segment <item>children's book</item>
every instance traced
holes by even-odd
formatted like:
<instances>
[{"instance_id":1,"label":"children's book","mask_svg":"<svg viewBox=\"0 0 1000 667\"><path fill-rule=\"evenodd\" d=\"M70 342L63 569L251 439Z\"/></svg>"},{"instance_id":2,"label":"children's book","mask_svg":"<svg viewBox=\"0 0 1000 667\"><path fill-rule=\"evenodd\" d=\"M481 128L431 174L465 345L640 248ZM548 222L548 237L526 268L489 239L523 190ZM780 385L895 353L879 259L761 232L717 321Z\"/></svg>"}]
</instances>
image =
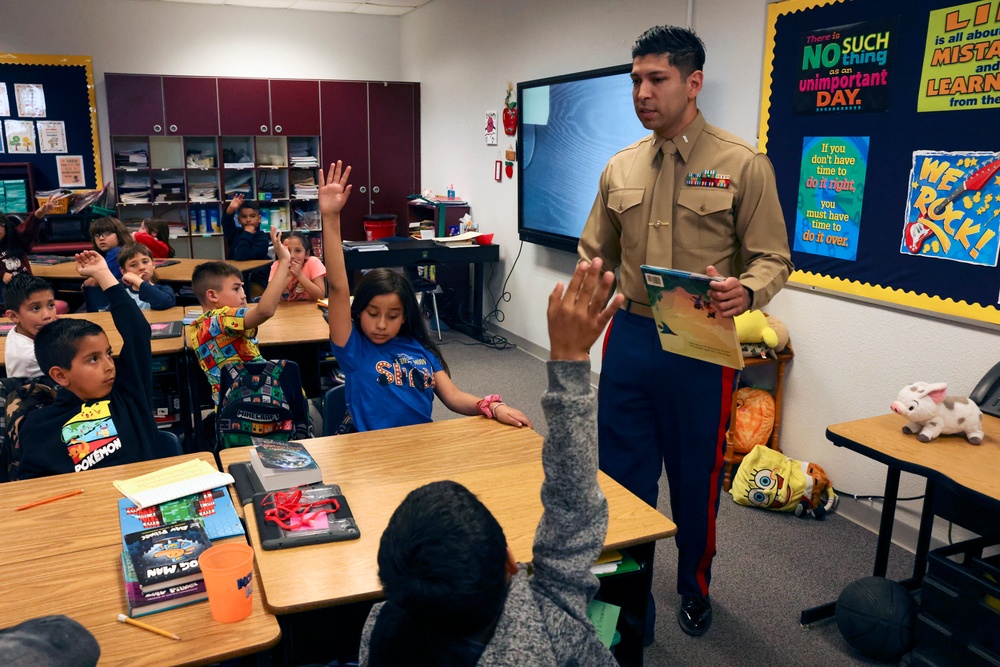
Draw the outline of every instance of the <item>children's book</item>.
<instances>
[{"instance_id":1,"label":"children's book","mask_svg":"<svg viewBox=\"0 0 1000 667\"><path fill-rule=\"evenodd\" d=\"M154 262L156 268L167 267L181 263L176 259L160 259L155 259Z\"/></svg>"},{"instance_id":2,"label":"children's book","mask_svg":"<svg viewBox=\"0 0 1000 667\"><path fill-rule=\"evenodd\" d=\"M244 530L229 494L225 488L220 487L142 509L139 508L127 498L118 499L119 519L122 536L150 529L163 527L168 524L200 518L204 526L208 539L214 540L246 534Z\"/></svg>"},{"instance_id":3,"label":"children's book","mask_svg":"<svg viewBox=\"0 0 1000 667\"><path fill-rule=\"evenodd\" d=\"M653 316L656 322L661 345L665 351L736 369L743 369L744 361L733 317L720 316L713 307L709 292L710 283L717 279L705 275L646 265L641 266Z\"/></svg>"},{"instance_id":4,"label":"children's book","mask_svg":"<svg viewBox=\"0 0 1000 667\"><path fill-rule=\"evenodd\" d=\"M17 325L11 322L7 322L5 323L0 323L0 337L4 337L8 335L11 330Z\"/></svg>"},{"instance_id":5,"label":"children's book","mask_svg":"<svg viewBox=\"0 0 1000 667\"><path fill-rule=\"evenodd\" d=\"M253 447L250 451L250 463L265 491L271 491L322 482L322 472L317 463L302 444L294 441L278 441L265 438L252 437Z\"/></svg>"},{"instance_id":6,"label":"children's book","mask_svg":"<svg viewBox=\"0 0 1000 667\"><path fill-rule=\"evenodd\" d=\"M204 580L172 586L145 594L140 586L130 559L127 552L123 552L121 557L126 598L130 617L138 617L194 603L207 599L207 593Z\"/></svg>"},{"instance_id":7,"label":"children's book","mask_svg":"<svg viewBox=\"0 0 1000 667\"><path fill-rule=\"evenodd\" d=\"M199 562L200 554L210 547L211 543L200 520L196 519L169 524L161 527L127 534L124 539L125 548L133 565L142 592L147 593L203 579Z\"/></svg>"}]
</instances>

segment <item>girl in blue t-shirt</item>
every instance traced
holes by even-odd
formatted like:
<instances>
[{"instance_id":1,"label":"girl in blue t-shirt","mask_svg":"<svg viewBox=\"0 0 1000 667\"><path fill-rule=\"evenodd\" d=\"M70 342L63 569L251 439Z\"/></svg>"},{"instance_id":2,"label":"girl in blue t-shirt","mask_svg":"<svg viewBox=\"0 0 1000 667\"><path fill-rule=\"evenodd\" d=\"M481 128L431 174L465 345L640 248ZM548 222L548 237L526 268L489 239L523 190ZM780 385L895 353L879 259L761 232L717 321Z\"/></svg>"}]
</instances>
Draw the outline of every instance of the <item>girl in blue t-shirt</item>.
<instances>
[{"instance_id":1,"label":"girl in blue t-shirt","mask_svg":"<svg viewBox=\"0 0 1000 667\"><path fill-rule=\"evenodd\" d=\"M349 169L337 161L325 176L321 171L319 202L323 218L324 243L329 294L328 318L333 351L346 378L345 394L349 412L339 432L351 430L364 431L429 422L435 394L452 412L472 416L481 414L510 425L531 427L531 422L522 412L504 403L499 395L493 394L480 398L459 389L452 380L438 348L429 337L415 293L407 278L388 269L373 269L357 283L352 305L342 247L340 213L350 194Z\"/></svg>"}]
</instances>

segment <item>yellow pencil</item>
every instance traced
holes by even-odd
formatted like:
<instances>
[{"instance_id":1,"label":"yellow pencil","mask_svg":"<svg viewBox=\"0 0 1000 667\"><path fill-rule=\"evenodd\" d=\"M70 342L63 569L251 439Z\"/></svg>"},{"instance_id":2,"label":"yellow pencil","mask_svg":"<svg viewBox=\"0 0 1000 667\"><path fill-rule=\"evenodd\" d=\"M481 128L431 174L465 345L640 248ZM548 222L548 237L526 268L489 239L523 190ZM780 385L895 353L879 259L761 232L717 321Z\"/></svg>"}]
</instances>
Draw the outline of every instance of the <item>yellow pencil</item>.
<instances>
[{"instance_id":1,"label":"yellow pencil","mask_svg":"<svg viewBox=\"0 0 1000 667\"><path fill-rule=\"evenodd\" d=\"M83 493L82 489L72 491L48 498L43 499L36 501L17 507L14 511L20 511L51 502L70 497Z\"/></svg>"},{"instance_id":2,"label":"yellow pencil","mask_svg":"<svg viewBox=\"0 0 1000 667\"><path fill-rule=\"evenodd\" d=\"M138 627L151 632L176 640L180 640L180 637L172 633L133 619L125 615L120 613L117 618L119 622L121 622Z\"/></svg>"}]
</instances>

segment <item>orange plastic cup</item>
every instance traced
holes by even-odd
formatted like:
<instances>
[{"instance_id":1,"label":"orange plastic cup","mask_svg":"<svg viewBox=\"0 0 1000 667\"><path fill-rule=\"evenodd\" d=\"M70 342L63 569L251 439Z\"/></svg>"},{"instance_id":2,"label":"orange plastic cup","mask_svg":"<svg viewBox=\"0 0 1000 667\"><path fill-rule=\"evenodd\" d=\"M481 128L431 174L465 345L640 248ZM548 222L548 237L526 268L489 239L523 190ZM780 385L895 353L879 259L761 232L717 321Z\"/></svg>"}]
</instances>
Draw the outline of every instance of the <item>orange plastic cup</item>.
<instances>
[{"instance_id":1,"label":"orange plastic cup","mask_svg":"<svg viewBox=\"0 0 1000 667\"><path fill-rule=\"evenodd\" d=\"M199 561L206 585L212 617L218 622L227 623L239 621L250 615L252 608L253 548L245 544L222 544L208 549L202 553Z\"/></svg>"}]
</instances>

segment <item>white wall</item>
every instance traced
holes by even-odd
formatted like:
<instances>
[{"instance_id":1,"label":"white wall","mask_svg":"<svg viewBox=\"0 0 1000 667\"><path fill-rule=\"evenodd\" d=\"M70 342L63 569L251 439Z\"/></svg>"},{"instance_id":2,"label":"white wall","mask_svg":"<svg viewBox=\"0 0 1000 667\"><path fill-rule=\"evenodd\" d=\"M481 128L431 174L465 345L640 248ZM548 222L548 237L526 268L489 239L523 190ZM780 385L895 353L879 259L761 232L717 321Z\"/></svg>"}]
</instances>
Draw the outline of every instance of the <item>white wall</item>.
<instances>
[{"instance_id":1,"label":"white wall","mask_svg":"<svg viewBox=\"0 0 1000 667\"><path fill-rule=\"evenodd\" d=\"M401 47L399 18L321 12L261 9L232 6L126 0L4 0L0 20L0 52L92 56L101 136L104 179L111 180L111 167L104 85L104 72L271 78L386 80L400 80Z\"/></svg>"},{"instance_id":2,"label":"white wall","mask_svg":"<svg viewBox=\"0 0 1000 667\"><path fill-rule=\"evenodd\" d=\"M482 137L484 110L501 110L507 80L526 80L629 62L630 45L643 30L655 24L687 22L687 3L682 0L601 2L510 0L495 3L437 0L403 17L403 76L422 82L422 170L424 185L440 192L453 181L459 194L471 202L474 218L500 242L503 270L492 285L496 291L518 252L516 182L492 180L496 148L485 146ZM995 331L787 287L768 309L787 323L796 352L785 388L781 442L786 455L822 464L837 487L859 495L883 493L885 467L857 454L833 446L824 438L826 425L885 413L899 388L912 380L948 381L954 393L968 393L985 370L997 361L1000 339ZM693 27L707 44L706 84L698 102L709 121L755 142L759 115L766 0L694 0ZM538 347L546 349L545 301L552 284L569 276L576 257L526 243L508 285L513 299L504 305L504 329ZM866 504L844 502L840 513L876 527L878 514ZM918 503L902 503L897 514L908 527L917 524ZM901 496L922 494L923 479L903 475ZM907 540L907 530L895 535Z\"/></svg>"}]
</instances>

